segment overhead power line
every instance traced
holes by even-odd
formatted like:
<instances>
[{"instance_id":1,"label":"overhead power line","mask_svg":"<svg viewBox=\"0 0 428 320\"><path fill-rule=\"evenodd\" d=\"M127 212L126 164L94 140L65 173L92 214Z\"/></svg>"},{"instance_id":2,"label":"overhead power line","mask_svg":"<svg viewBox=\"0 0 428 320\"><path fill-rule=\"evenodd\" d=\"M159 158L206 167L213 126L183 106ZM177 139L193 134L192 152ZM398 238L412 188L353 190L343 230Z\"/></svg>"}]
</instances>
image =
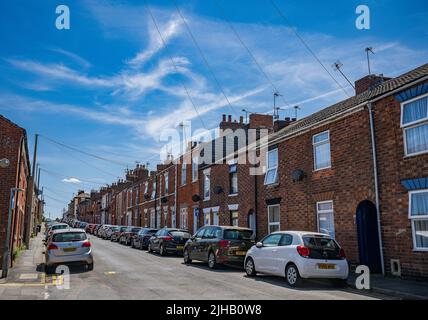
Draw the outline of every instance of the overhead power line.
<instances>
[{"instance_id":1,"label":"overhead power line","mask_svg":"<svg viewBox=\"0 0 428 320\"><path fill-rule=\"evenodd\" d=\"M311 49L307 42L303 39L297 31L292 25L282 11L277 5L274 0L270 0L271 5L272 5L279 15L291 29L308 51L320 65L330 77L343 91L349 98L350 96L343 86L340 83L328 70L327 68L318 57L315 52Z\"/></svg>"},{"instance_id":2,"label":"overhead power line","mask_svg":"<svg viewBox=\"0 0 428 320\"><path fill-rule=\"evenodd\" d=\"M201 123L206 130L208 130L198 110L194 101L191 97L188 89L184 82L181 79L181 83L185 91L187 96L193 107ZM153 14L151 10L147 0L145 0L145 4L147 8L149 14L157 31L162 42L164 47L166 47L166 42L160 31L159 27ZM169 58L177 74L179 74L178 68L172 56L173 55L169 55Z\"/></svg>"},{"instance_id":3,"label":"overhead power line","mask_svg":"<svg viewBox=\"0 0 428 320\"><path fill-rule=\"evenodd\" d=\"M90 183L91 184L95 184L99 185L104 186L107 184L93 181L90 180L77 177L72 177L61 174L53 171L42 168L40 168L41 170L42 171L46 173L63 179L67 179L74 178L82 182ZM79 182L76 183L79 184Z\"/></svg>"},{"instance_id":4,"label":"overhead power line","mask_svg":"<svg viewBox=\"0 0 428 320\"><path fill-rule=\"evenodd\" d=\"M225 98L232 112L237 117L239 116L238 115L231 103L224 90L208 61L195 38L186 20L177 4L176 0L172 0L175 6L176 10L184 24L188 33L192 40L196 48L204 63L210 72L218 87L222 94Z\"/></svg>"},{"instance_id":5,"label":"overhead power line","mask_svg":"<svg viewBox=\"0 0 428 320\"><path fill-rule=\"evenodd\" d=\"M252 59L254 63L269 83L273 89L274 92L280 92L272 80L260 65L255 56L244 42L239 34L236 29L227 17L227 16L224 9L221 5L219 0L214 0L215 3L219 9L223 17L238 40L241 44L246 50ZM283 95L281 95L283 102L286 106L289 106L289 104L285 99Z\"/></svg>"}]
</instances>

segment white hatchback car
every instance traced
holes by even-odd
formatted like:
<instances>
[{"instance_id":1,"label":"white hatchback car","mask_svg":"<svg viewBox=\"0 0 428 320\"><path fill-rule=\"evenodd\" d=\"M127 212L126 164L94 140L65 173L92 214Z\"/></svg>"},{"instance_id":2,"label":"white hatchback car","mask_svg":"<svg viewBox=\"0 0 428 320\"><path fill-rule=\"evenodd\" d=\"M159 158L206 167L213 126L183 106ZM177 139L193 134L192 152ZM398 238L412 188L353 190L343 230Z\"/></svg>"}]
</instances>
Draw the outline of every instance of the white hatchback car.
<instances>
[{"instance_id":1,"label":"white hatchback car","mask_svg":"<svg viewBox=\"0 0 428 320\"><path fill-rule=\"evenodd\" d=\"M333 238L327 235L318 233L297 231L280 231L269 235L255 245L247 252L244 264L245 269L248 276L254 276L258 273L270 274L284 277L289 285L294 287L299 285L303 279L314 278L325 278L332 279L338 285L344 286L348 277L349 272L349 268L344 251Z\"/></svg>"}]
</instances>

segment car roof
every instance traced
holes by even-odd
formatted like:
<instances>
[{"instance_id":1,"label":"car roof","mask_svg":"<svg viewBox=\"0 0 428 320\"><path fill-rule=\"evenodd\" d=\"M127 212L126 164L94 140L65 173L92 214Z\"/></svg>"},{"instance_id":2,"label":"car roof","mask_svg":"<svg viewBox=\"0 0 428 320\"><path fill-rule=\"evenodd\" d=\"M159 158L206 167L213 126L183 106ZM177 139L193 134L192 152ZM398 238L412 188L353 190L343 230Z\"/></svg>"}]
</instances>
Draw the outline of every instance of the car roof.
<instances>
[{"instance_id":1,"label":"car roof","mask_svg":"<svg viewBox=\"0 0 428 320\"><path fill-rule=\"evenodd\" d=\"M83 229L77 228L71 228L67 229L63 229L55 231L53 234L63 233L78 232L82 233L86 233Z\"/></svg>"},{"instance_id":2,"label":"car roof","mask_svg":"<svg viewBox=\"0 0 428 320\"><path fill-rule=\"evenodd\" d=\"M271 234L286 234L284 233L292 234L300 236L306 236L310 235L314 236L331 237L327 234L319 233L320 232L304 231L278 231Z\"/></svg>"},{"instance_id":3,"label":"car roof","mask_svg":"<svg viewBox=\"0 0 428 320\"><path fill-rule=\"evenodd\" d=\"M223 229L228 229L236 230L249 231L247 230L253 231L252 229L248 228L239 227L233 226L220 226L208 225L204 227L217 227Z\"/></svg>"}]
</instances>

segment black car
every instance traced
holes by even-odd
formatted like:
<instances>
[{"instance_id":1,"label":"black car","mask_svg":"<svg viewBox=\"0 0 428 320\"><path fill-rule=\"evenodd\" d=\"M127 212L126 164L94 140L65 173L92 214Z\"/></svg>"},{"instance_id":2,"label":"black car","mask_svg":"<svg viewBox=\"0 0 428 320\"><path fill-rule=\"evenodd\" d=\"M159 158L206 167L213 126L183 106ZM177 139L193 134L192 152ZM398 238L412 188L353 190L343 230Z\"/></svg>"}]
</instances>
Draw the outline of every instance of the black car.
<instances>
[{"instance_id":1,"label":"black car","mask_svg":"<svg viewBox=\"0 0 428 320\"><path fill-rule=\"evenodd\" d=\"M254 244L254 233L251 229L226 226L206 226L198 230L197 233L188 240L185 246L183 254L185 263L190 264L194 260L207 262L209 267L212 269L216 268L219 264L230 264L243 266L245 257L247 252Z\"/></svg>"},{"instance_id":2,"label":"black car","mask_svg":"<svg viewBox=\"0 0 428 320\"><path fill-rule=\"evenodd\" d=\"M149 241L149 240L158 230L159 229L147 228L143 228L133 237L131 241L131 245L133 248L137 248L141 250L143 249L147 249Z\"/></svg>"},{"instance_id":3,"label":"black car","mask_svg":"<svg viewBox=\"0 0 428 320\"><path fill-rule=\"evenodd\" d=\"M150 238L147 250L151 252L155 251L160 253L161 255L165 255L168 253L182 254L183 252L184 246L187 240L191 238L191 234L186 230L182 229L168 228L163 228L157 232Z\"/></svg>"}]
</instances>

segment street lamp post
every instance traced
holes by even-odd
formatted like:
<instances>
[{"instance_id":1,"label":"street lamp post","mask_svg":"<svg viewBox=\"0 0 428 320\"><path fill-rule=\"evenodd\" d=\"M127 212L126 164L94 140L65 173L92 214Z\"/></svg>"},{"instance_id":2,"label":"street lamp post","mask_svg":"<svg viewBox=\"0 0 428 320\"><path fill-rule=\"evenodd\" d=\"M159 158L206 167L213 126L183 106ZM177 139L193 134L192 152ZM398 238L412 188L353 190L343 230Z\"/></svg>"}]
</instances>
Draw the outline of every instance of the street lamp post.
<instances>
[{"instance_id":1,"label":"street lamp post","mask_svg":"<svg viewBox=\"0 0 428 320\"><path fill-rule=\"evenodd\" d=\"M17 188L11 188L10 191L10 201L8 214L8 218L5 243L3 255L2 274L2 278L6 278L8 273L9 262L10 250L10 236L11 232L12 216L12 211L14 204L14 192L15 194L15 191L17 196L19 191L24 191L23 189Z\"/></svg>"}]
</instances>

